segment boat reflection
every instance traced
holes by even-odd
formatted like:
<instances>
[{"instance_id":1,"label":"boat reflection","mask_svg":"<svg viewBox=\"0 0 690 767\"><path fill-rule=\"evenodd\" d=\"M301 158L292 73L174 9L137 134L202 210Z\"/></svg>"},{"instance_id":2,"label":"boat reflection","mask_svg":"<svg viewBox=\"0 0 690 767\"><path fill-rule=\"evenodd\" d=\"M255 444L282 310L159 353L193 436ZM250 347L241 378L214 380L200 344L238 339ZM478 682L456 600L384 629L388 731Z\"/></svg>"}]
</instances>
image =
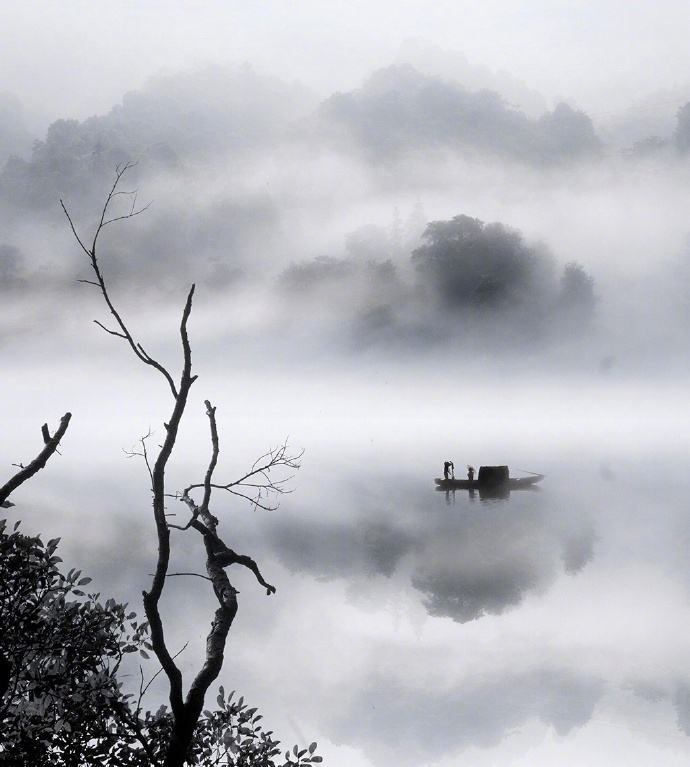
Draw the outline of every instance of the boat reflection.
<instances>
[{"instance_id":1,"label":"boat reflection","mask_svg":"<svg viewBox=\"0 0 690 767\"><path fill-rule=\"evenodd\" d=\"M519 604L527 593L542 592L562 573L578 573L594 555L594 527L586 506L576 513L559 502L559 492L517 493L509 488L442 489L444 496L430 496L428 483L414 483L397 476L377 476L367 483L361 479L343 484L326 505L316 496L312 507L302 506L298 515L271 518L252 545L259 551L262 545L271 545L273 555L292 572L308 572L321 579L345 579L359 595L377 594L384 604L402 589L417 592L428 614L466 623L488 614L499 614Z\"/></svg>"},{"instance_id":2,"label":"boat reflection","mask_svg":"<svg viewBox=\"0 0 690 767\"><path fill-rule=\"evenodd\" d=\"M508 500L512 491L523 491L540 492L542 489L535 485L527 485L518 487L503 486L489 487L472 487L465 490L450 489L439 486L435 487L436 492L444 492L447 505L454 505L456 501L456 492L460 492L468 497L472 501L478 500L483 501Z\"/></svg>"}]
</instances>

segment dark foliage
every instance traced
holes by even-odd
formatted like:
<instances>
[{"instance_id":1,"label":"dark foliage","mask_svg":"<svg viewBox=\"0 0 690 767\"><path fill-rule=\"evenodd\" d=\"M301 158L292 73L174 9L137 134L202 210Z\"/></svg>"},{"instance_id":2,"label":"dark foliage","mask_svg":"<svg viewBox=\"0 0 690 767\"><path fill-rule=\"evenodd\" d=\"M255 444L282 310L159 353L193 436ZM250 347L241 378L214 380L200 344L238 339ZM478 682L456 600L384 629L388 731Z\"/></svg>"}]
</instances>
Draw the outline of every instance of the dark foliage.
<instances>
[{"instance_id":1,"label":"dark foliage","mask_svg":"<svg viewBox=\"0 0 690 767\"><path fill-rule=\"evenodd\" d=\"M3 763L43 765L104 763L103 758L136 748L134 734L120 727L120 708L127 705L115 675L125 654L144 648L146 625L138 625L125 606L110 599L102 605L97 594L84 595L82 588L92 580L74 569L63 575L59 569L60 558L56 553L58 538L44 544L39 537L24 535L16 529L9 533L4 520L0 525L0 647L10 673L0 709L1 752ZM136 758L127 763L137 764Z\"/></svg>"},{"instance_id":2,"label":"dark foliage","mask_svg":"<svg viewBox=\"0 0 690 767\"><path fill-rule=\"evenodd\" d=\"M591 323L596 305L596 300L594 288L594 281L581 265L576 263L567 263L563 272L558 300L558 309L563 321L572 328L580 327L585 328Z\"/></svg>"},{"instance_id":3,"label":"dark foliage","mask_svg":"<svg viewBox=\"0 0 690 767\"><path fill-rule=\"evenodd\" d=\"M135 613L113 599L101 602L99 593L85 593L83 589L92 581L74 568L64 575L60 570L61 558L56 554L59 538L43 543L40 537L22 534L17 523L10 532L4 519L0 527L0 764L45 766L92 765L139 767L161 764L173 721L165 705L154 712L142 710L142 699L147 688L142 673L138 693L124 691L122 680L128 657L138 653L146 659L150 650L148 623L140 623ZM237 699L220 688L215 711L205 710L196 727L187 763L201 766L222 765L273 767L321 763L315 745L283 753L272 732L263 729L261 715L241 698Z\"/></svg>"},{"instance_id":4,"label":"dark foliage","mask_svg":"<svg viewBox=\"0 0 690 767\"><path fill-rule=\"evenodd\" d=\"M463 214L449 220L430 222L422 236L422 244L412 252L413 276L391 259L382 260L390 250L390 240L358 238L346 241L351 254L356 248L365 255L340 258L322 256L290 266L279 278L280 291L292 298L298 294L304 312L319 319L333 340L339 340L356 349L386 349L470 340L476 345L487 344L490 350L503 341L519 348L526 342L560 340L566 332L571 339L590 327L596 308L594 281L578 263L566 264L559 279L555 260L544 246L526 242L519 231L499 223L487 223Z\"/></svg>"},{"instance_id":5,"label":"dark foliage","mask_svg":"<svg viewBox=\"0 0 690 767\"><path fill-rule=\"evenodd\" d=\"M595 308L594 281L578 263L569 263L564 267L560 285L555 278L553 260L544 248L526 243L518 231L498 223L489 224L461 214L448 221L431 222L423 235L423 245L414 251L412 258L415 265L422 294L445 315L454 314L480 319L485 328L508 328L512 339L526 332L528 338L547 338L565 331L573 333L588 327L593 317Z\"/></svg>"},{"instance_id":6,"label":"dark foliage","mask_svg":"<svg viewBox=\"0 0 690 767\"><path fill-rule=\"evenodd\" d=\"M412 257L422 284L430 288L442 305L450 309L464 308L470 306L497 309L534 299L540 288L538 280L546 265L543 255L525 244L520 233L499 223L489 224L460 214L449 221L437 221L429 224L423 236L424 244L414 252Z\"/></svg>"}]
</instances>

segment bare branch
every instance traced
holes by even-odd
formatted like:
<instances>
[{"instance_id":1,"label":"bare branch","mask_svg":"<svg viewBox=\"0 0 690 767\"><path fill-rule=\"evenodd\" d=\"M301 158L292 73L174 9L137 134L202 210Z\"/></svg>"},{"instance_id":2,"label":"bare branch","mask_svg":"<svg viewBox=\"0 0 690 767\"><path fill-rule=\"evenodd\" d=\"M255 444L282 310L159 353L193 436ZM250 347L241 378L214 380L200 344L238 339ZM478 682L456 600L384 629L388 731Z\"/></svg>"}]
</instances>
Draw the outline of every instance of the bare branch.
<instances>
[{"instance_id":1,"label":"bare branch","mask_svg":"<svg viewBox=\"0 0 690 767\"><path fill-rule=\"evenodd\" d=\"M184 359L179 388L172 413L166 425L166 436L152 469L153 508L158 540L158 557L150 591L144 593L144 606L151 628L152 646L168 677L170 685L170 703L176 720L183 721L186 715L182 695L182 676L166 646L163 627L158 607L158 603L165 583L170 555L170 532L165 513L165 473L167 464L175 444L180 423L185 410L190 389L197 377L191 373L192 364L191 351L187 331L187 323L191 313L194 290L193 284L189 291L180 327Z\"/></svg>"},{"instance_id":2,"label":"bare branch","mask_svg":"<svg viewBox=\"0 0 690 767\"><path fill-rule=\"evenodd\" d=\"M78 243L89 259L93 271L96 277L96 281L82 281L99 287L107 306L119 327L119 332L110 330L100 323L96 321L99 326L110 334L125 339L134 353L142 362L153 367L163 375L167 382L174 397L177 397L177 390L168 370L149 355L141 352L139 345L134 339L111 300L98 260L96 250L97 242L101 232L105 226L118 220L130 218L143 212L148 206L127 215L106 219L107 213L112 200L117 194L117 187L123 175L137 163L127 163L117 167L115 180L105 202L90 248L85 245L78 232L63 200L60 200L60 204L67 218L73 234Z\"/></svg>"},{"instance_id":3,"label":"bare branch","mask_svg":"<svg viewBox=\"0 0 690 767\"><path fill-rule=\"evenodd\" d=\"M128 458L138 457L143 458L145 464L152 483L153 483L153 477L146 442L153 434L150 428L147 433L138 440L141 445L141 451L133 450L129 451L123 449L123 451Z\"/></svg>"},{"instance_id":4,"label":"bare branch","mask_svg":"<svg viewBox=\"0 0 690 767\"><path fill-rule=\"evenodd\" d=\"M216 466L219 454L219 441L215 414L216 408L211 406L209 401L205 400L206 411L210 422L211 437L212 445L212 456L208 466L204 481L204 494L201 506L201 511L208 511L212 490L211 480Z\"/></svg>"},{"instance_id":5,"label":"bare branch","mask_svg":"<svg viewBox=\"0 0 690 767\"><path fill-rule=\"evenodd\" d=\"M287 485L291 478L282 469L299 469L302 452L291 454L286 443L260 456L243 476L225 484L213 482L220 451L215 409L207 399L205 405L210 427L211 454L203 481L173 496L166 492L166 468L174 448L191 387L198 377L192 371L192 355L188 329L195 289L194 284L190 287L182 314L179 329L183 358L179 384L174 381L169 371L153 358L133 335L113 303L97 257L97 245L102 230L110 224L142 214L149 206L137 208L137 192L117 189L121 178L133 165L129 163L117 167L114 182L106 198L90 246L81 238L63 202L61 204L77 242L88 258L96 280L81 281L98 287L116 324L112 329L96 321L105 332L125 340L136 358L163 375L173 395L174 407L164 426L165 435L155 460L150 462L147 442L152 432L139 439L141 447L128 452L129 456L143 457L150 476L158 547L157 558L149 590L143 592L143 603L150 627L151 645L168 680L172 719L171 738L165 750L165 767L180 767L184 764L208 688L221 670L227 637L238 609L237 591L230 582L226 570L230 565L237 564L249 569L268 595L275 593L275 587L265 580L256 562L251 557L234 552L217 536L218 520L210 511L213 489L220 489L253 503L256 507L268 510L276 508L268 499L289 492ZM183 576L197 577L211 582L218 604L207 638L205 660L184 697L181 671L167 647L159 603L167 578ZM168 572L171 553L171 529L187 530L191 527L201 533L206 551L206 576L193 572ZM169 523L165 504L168 497L175 497L187 505L190 517L185 526ZM109 206L119 196L131 196L129 212L114 216ZM144 686L143 672L138 696L139 702L153 680ZM203 493L200 503L191 495L195 489L202 489Z\"/></svg>"},{"instance_id":6,"label":"bare branch","mask_svg":"<svg viewBox=\"0 0 690 767\"><path fill-rule=\"evenodd\" d=\"M259 508L266 511L275 511L278 509L278 505L269 505L261 503L261 490L253 497L234 490L228 490L231 494L242 498L248 501L255 509Z\"/></svg>"},{"instance_id":7,"label":"bare branch","mask_svg":"<svg viewBox=\"0 0 690 767\"><path fill-rule=\"evenodd\" d=\"M152 205L151 201L141 208L136 210L132 209L129 213L122 215L106 220L102 223L101 228L118 221L129 219L139 215L147 210Z\"/></svg>"},{"instance_id":8,"label":"bare branch","mask_svg":"<svg viewBox=\"0 0 690 767\"><path fill-rule=\"evenodd\" d=\"M72 232L74 236L81 248L87 256L91 257L91 253L86 247L80 237L76 229L72 219L62 199L60 199L60 204L64 213L68 221Z\"/></svg>"},{"instance_id":9,"label":"bare branch","mask_svg":"<svg viewBox=\"0 0 690 767\"><path fill-rule=\"evenodd\" d=\"M190 520L185 526L169 525L171 527L182 530L189 529L193 521L196 520L200 513L208 514L213 525L217 524L217 519L209 513L209 505L213 486L211 480L217 463L219 452L219 442L215 414L216 408L212 406L208 400L205 400L206 412L209 419L210 425L212 448L212 455L206 473L203 485L204 489L204 494L202 502L199 507L190 496L187 489L178 498L188 506L192 514Z\"/></svg>"},{"instance_id":10,"label":"bare branch","mask_svg":"<svg viewBox=\"0 0 690 767\"><path fill-rule=\"evenodd\" d=\"M212 581L211 578L202 574L189 572L180 572L178 573L167 573L167 577L182 576L192 576L204 579L208 581ZM149 575L154 575L150 573Z\"/></svg>"},{"instance_id":11,"label":"bare branch","mask_svg":"<svg viewBox=\"0 0 690 767\"><path fill-rule=\"evenodd\" d=\"M239 564L251 570L254 574L257 580L267 591L267 596L276 593L276 588L264 580L257 564L253 559L245 555L239 555L232 551L233 560L228 564Z\"/></svg>"},{"instance_id":12,"label":"bare branch","mask_svg":"<svg viewBox=\"0 0 690 767\"><path fill-rule=\"evenodd\" d=\"M94 323L101 328L107 333L127 340L127 336L122 333L109 329L102 324L102 323L97 320L93 320Z\"/></svg>"},{"instance_id":13,"label":"bare branch","mask_svg":"<svg viewBox=\"0 0 690 767\"><path fill-rule=\"evenodd\" d=\"M61 418L59 426L54 435L50 437L46 424L42 429L42 434L44 441L44 447L35 459L25 466L18 472L0 488L0 504L4 504L12 492L38 472L40 470L44 468L49 458L56 452L60 442L68 427L72 414L68 412ZM45 438L47 434L49 438L46 442Z\"/></svg>"},{"instance_id":14,"label":"bare branch","mask_svg":"<svg viewBox=\"0 0 690 767\"><path fill-rule=\"evenodd\" d=\"M116 166L116 176L111 189L106 198L101 214L100 220L92 242L91 251L95 252L98 238L103 228L108 209L116 192L119 182L124 174L137 165L137 162L127 162Z\"/></svg>"},{"instance_id":15,"label":"bare branch","mask_svg":"<svg viewBox=\"0 0 690 767\"><path fill-rule=\"evenodd\" d=\"M277 478L272 473L278 468L299 470L304 450L291 455L286 441L276 448L271 449L257 458L249 471L237 480L223 484L208 482L192 484L183 491L182 500L189 498L189 494L195 489L204 488L204 497L212 489L223 490L248 501L253 507L272 512L278 508L278 503L264 503L261 499L288 494L293 491L285 486L294 478L294 474Z\"/></svg>"},{"instance_id":16,"label":"bare branch","mask_svg":"<svg viewBox=\"0 0 690 767\"><path fill-rule=\"evenodd\" d=\"M146 693L153 682L163 670L162 666L152 677L149 681L143 688L141 695L142 699ZM186 642L182 648L176 653L172 656L173 660L177 658L188 646L188 642Z\"/></svg>"},{"instance_id":17,"label":"bare branch","mask_svg":"<svg viewBox=\"0 0 690 767\"><path fill-rule=\"evenodd\" d=\"M165 501L165 470L175 444L180 423L185 410L190 389L197 377L191 373L191 350L187 330L188 321L191 313L194 290L193 284L187 296L180 327L183 356L183 363L179 386L176 386L169 371L146 352L139 342L135 340L127 325L113 303L97 257L97 245L99 237L104 228L115 221L138 215L146 209L135 209L136 199L134 194L129 214L122 216L109 216L109 209L112 201L118 194L118 185L122 177L135 164L127 163L117 167L113 184L105 200L90 247L85 246L63 201L60 202L76 240L87 256L104 300L117 326L113 331L98 323L104 330L125 340L136 357L143 363L152 367L164 376L174 399L173 410L165 426L166 435L153 465L149 464L145 440L142 444L142 451L150 473L153 498L153 509L158 541L158 556L150 590L143 593L144 606L150 626L153 649L169 681L171 709L177 722L187 721L182 692L182 675L166 645L163 626L158 606L167 573L170 555L170 531L166 522Z\"/></svg>"}]
</instances>

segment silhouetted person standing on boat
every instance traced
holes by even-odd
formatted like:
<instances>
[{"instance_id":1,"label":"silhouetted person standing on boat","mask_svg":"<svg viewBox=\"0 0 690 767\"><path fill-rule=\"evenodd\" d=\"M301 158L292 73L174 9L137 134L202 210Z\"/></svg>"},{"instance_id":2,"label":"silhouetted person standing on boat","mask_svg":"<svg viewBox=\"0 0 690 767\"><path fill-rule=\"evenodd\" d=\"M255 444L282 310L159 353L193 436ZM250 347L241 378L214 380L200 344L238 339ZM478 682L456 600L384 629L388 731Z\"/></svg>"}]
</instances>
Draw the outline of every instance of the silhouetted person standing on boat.
<instances>
[{"instance_id":1,"label":"silhouetted person standing on boat","mask_svg":"<svg viewBox=\"0 0 690 767\"><path fill-rule=\"evenodd\" d=\"M468 466L467 476L469 481L472 482L474 479L475 470L473 466Z\"/></svg>"},{"instance_id":2,"label":"silhouetted person standing on boat","mask_svg":"<svg viewBox=\"0 0 690 767\"><path fill-rule=\"evenodd\" d=\"M452 461L444 461L444 479L447 480L451 477L451 471L452 473L452 478L454 478L454 465Z\"/></svg>"}]
</instances>

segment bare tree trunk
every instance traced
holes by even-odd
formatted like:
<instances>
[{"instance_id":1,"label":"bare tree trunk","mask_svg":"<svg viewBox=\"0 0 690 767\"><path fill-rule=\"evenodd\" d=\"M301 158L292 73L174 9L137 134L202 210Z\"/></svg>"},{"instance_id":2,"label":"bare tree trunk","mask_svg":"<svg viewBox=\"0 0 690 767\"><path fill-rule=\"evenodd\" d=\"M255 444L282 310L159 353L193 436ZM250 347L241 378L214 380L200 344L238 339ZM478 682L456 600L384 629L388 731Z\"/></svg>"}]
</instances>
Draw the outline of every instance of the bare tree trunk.
<instances>
[{"instance_id":1,"label":"bare tree trunk","mask_svg":"<svg viewBox=\"0 0 690 767\"><path fill-rule=\"evenodd\" d=\"M118 195L137 195L133 192L116 191L120 180L131 164L117 168L115 181L107 197L90 247L81 239L65 206L61 203L77 242L89 260L96 280L80 280L99 289L116 325L116 329L110 329L95 321L105 332L124 340L138 359L163 374L175 402L169 421L164 424L165 438L152 469L149 464L144 437L142 441L142 454L150 473L153 498L153 512L158 542L158 555L150 589L143 592L143 602L150 629L152 647L169 682L169 697L172 713L172 731L169 743L163 749L165 767L182 767L186 762L208 689L221 671L228 634L238 609L237 592L231 585L224 568L235 563L249 568L270 596L276 589L264 580L256 563L250 557L237 554L217 536L218 521L209 510L212 489L216 488L250 501L256 508L271 509L264 498L288 492L283 485L291 478L273 479L271 470L277 468L298 469L300 455L289 455L286 443L262 455L247 473L238 480L219 485L211 483L219 452L215 410L209 402L205 403L211 431L212 454L203 483L190 485L178 498L191 509L191 518L185 526L174 525L166 520L166 467L174 448L191 387L198 376L192 374L192 356L187 330L194 293L194 284L188 294L180 326L183 366L177 387L168 370L148 354L135 339L111 299L96 253L99 235L108 224L138 215L146 208L136 210L134 201L128 214L108 218L110 205ZM193 528L203 535L207 556L206 569L219 603L207 637L205 661L183 697L182 673L167 648L159 603L168 575L171 528L186 530ZM204 487L202 504L197 505L190 495L193 490Z\"/></svg>"}]
</instances>

